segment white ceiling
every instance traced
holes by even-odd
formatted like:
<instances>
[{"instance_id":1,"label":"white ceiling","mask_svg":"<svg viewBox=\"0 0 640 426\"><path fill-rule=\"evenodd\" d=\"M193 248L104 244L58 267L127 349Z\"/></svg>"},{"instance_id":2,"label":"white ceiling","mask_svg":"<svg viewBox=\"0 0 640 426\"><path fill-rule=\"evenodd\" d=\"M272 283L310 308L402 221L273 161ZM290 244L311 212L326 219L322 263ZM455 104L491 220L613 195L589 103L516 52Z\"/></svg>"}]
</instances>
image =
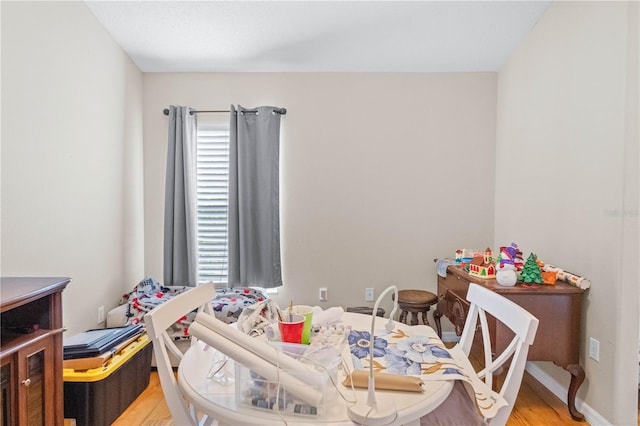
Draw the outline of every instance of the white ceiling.
<instances>
[{"instance_id":1,"label":"white ceiling","mask_svg":"<svg viewBox=\"0 0 640 426\"><path fill-rule=\"evenodd\" d=\"M143 72L454 72L497 71L512 51L531 29L549 6L551 1L236 1L99 1L85 0L86 5Z\"/></svg>"}]
</instances>

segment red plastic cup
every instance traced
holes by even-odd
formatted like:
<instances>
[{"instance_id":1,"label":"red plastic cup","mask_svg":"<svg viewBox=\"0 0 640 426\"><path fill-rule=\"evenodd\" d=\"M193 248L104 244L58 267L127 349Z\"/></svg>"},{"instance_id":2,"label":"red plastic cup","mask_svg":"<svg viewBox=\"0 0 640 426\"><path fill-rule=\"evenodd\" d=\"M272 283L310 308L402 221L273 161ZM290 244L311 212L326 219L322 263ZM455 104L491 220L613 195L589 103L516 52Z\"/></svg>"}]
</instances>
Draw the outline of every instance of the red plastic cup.
<instances>
[{"instance_id":1,"label":"red plastic cup","mask_svg":"<svg viewBox=\"0 0 640 426\"><path fill-rule=\"evenodd\" d=\"M305 320L305 316L296 314L288 315L290 314L284 314L282 320L278 322L282 342L301 344Z\"/></svg>"}]
</instances>

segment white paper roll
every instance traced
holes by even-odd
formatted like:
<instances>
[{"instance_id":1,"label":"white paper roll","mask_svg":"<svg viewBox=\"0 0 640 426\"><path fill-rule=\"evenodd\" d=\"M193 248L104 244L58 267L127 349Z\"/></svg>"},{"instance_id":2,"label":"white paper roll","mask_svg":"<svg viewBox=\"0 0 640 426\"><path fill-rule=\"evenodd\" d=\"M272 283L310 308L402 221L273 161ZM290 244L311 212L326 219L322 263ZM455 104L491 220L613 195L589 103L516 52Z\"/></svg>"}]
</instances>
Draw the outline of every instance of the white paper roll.
<instances>
[{"instance_id":1,"label":"white paper roll","mask_svg":"<svg viewBox=\"0 0 640 426\"><path fill-rule=\"evenodd\" d=\"M269 362L282 368L312 375L319 373L310 366L299 361L270 345L264 340L258 340L243 333L219 320L213 316L204 312L200 312L196 317L194 322L199 323L214 332L235 343L245 350L246 350ZM232 354L228 356L235 358Z\"/></svg>"},{"instance_id":2,"label":"white paper roll","mask_svg":"<svg viewBox=\"0 0 640 426\"><path fill-rule=\"evenodd\" d=\"M252 352L215 332L197 321L194 321L189 328L189 333L209 345L213 348L221 352L270 381L274 383L278 383L285 387L299 398L312 405L316 405L321 399L321 395L312 387L266 360L261 358Z\"/></svg>"}]
</instances>

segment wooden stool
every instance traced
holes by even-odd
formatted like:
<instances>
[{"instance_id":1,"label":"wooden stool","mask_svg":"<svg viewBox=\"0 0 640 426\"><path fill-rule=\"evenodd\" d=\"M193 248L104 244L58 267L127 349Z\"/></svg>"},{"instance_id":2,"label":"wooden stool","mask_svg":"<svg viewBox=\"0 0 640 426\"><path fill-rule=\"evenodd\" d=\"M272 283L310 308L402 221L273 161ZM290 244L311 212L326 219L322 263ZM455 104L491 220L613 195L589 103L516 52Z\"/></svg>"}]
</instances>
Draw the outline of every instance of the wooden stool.
<instances>
[{"instance_id":1,"label":"wooden stool","mask_svg":"<svg viewBox=\"0 0 640 426\"><path fill-rule=\"evenodd\" d=\"M422 320L425 325L429 326L427 314L431 306L437 303L437 297L434 293L424 290L418 290L413 289L409 290L398 290L398 306L402 310L398 321L407 324L407 316L409 312L412 313L410 325L419 325L418 316L422 314Z\"/></svg>"}]
</instances>

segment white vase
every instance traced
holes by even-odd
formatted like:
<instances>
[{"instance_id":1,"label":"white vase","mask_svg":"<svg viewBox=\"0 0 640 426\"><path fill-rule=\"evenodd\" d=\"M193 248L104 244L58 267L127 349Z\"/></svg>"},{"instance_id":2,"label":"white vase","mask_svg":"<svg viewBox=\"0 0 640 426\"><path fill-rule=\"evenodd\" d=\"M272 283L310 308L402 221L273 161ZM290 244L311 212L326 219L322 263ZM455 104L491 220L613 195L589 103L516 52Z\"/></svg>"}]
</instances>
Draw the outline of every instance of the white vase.
<instances>
[{"instance_id":1,"label":"white vase","mask_svg":"<svg viewBox=\"0 0 640 426\"><path fill-rule=\"evenodd\" d=\"M514 265L504 265L501 267L499 267L496 273L496 280L499 285L506 286L514 286L517 281L517 275Z\"/></svg>"}]
</instances>

